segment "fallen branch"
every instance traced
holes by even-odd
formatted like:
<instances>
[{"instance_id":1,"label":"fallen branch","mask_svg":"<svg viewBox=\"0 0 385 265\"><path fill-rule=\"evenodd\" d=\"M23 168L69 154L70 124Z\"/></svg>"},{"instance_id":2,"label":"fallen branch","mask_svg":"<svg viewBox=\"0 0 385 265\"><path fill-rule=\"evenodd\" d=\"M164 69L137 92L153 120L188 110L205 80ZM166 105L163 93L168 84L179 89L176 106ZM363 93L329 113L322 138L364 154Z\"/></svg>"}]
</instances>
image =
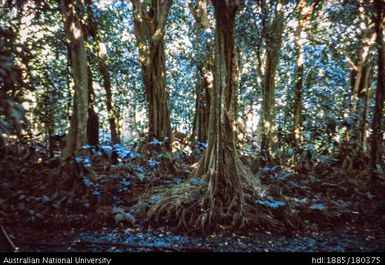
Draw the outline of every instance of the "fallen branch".
<instances>
[{"instance_id":1,"label":"fallen branch","mask_svg":"<svg viewBox=\"0 0 385 265\"><path fill-rule=\"evenodd\" d=\"M13 242L10 237L7 233L4 227L2 226L4 225L0 225L0 227L7 241L13 250L15 252L19 252L20 249L17 247L16 246Z\"/></svg>"}]
</instances>

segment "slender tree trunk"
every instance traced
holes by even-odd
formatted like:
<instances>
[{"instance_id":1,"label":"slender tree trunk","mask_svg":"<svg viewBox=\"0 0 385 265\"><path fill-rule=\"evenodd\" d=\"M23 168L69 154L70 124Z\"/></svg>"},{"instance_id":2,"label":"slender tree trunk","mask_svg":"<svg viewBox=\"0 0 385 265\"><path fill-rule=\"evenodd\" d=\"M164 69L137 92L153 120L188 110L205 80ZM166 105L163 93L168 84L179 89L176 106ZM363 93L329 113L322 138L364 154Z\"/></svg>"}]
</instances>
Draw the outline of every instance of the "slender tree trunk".
<instances>
[{"instance_id":1,"label":"slender tree trunk","mask_svg":"<svg viewBox=\"0 0 385 265\"><path fill-rule=\"evenodd\" d=\"M371 152L371 162L370 162L372 169L376 170L378 165L383 164L382 158L383 154L383 148L384 144L383 142L384 126L383 122L384 118L384 114L383 112L384 108L385 94L385 48L383 31L384 29L383 25L384 17L384 2L381 0L375 0L376 15L376 22L375 26L376 30L376 41L378 53L377 87L376 94L376 102L374 111L374 115L372 125Z\"/></svg>"},{"instance_id":2,"label":"slender tree trunk","mask_svg":"<svg viewBox=\"0 0 385 265\"><path fill-rule=\"evenodd\" d=\"M351 111L353 124L351 124L351 128L348 133L349 135L349 141L350 149L354 151L353 156L361 157L364 150L364 141L365 133L363 129L365 127L367 102L370 82L369 78L370 68L370 50L372 49L374 42L374 24L368 21L369 19L367 14L368 10L364 8L366 3L361 0L360 3L360 21L365 27L362 31L360 47L358 51L356 70L355 68L354 72L352 84L353 85L352 90Z\"/></svg>"},{"instance_id":3,"label":"slender tree trunk","mask_svg":"<svg viewBox=\"0 0 385 265\"><path fill-rule=\"evenodd\" d=\"M106 94L106 105L108 114L109 126L110 124L111 139L113 144L117 144L121 142L120 137L120 132L117 121L118 119L113 106L113 102L112 91L110 75L109 73L108 66L104 60L99 61L99 67L102 74L103 82L103 86L105 90Z\"/></svg>"},{"instance_id":4,"label":"slender tree trunk","mask_svg":"<svg viewBox=\"0 0 385 265\"><path fill-rule=\"evenodd\" d=\"M303 31L304 21L303 10L306 5L306 0L301 0L298 4L298 12L299 12L298 16L297 26L294 33L295 38L296 52L297 59L295 77L295 84L294 113L294 134L295 146L297 147L301 144L302 140L302 119L303 121L302 112L302 104L303 92L302 92L304 72L304 41L301 37Z\"/></svg>"},{"instance_id":5,"label":"slender tree trunk","mask_svg":"<svg viewBox=\"0 0 385 265\"><path fill-rule=\"evenodd\" d=\"M195 92L196 96L195 103L195 112L193 122L193 129L191 141L192 139L193 143L196 139L199 142L205 142L207 139L207 133L206 135L207 130L204 129L207 124L208 126L208 120L205 119L205 115L206 116L204 111L206 106L204 99L204 87L203 80L201 79L199 74L197 74L197 80Z\"/></svg>"},{"instance_id":6,"label":"slender tree trunk","mask_svg":"<svg viewBox=\"0 0 385 265\"><path fill-rule=\"evenodd\" d=\"M365 139L365 125L367 118L367 109L370 84L370 52L373 47L375 39L375 24L371 20L367 3L363 0L358 1L359 9L359 19L361 32L358 40L359 46L357 50L357 55L355 59L351 64L353 69L351 71L351 82L352 88L350 106L350 116L346 123L346 130L344 134L344 139L340 142L339 151L343 169L350 169L354 166L357 169L361 169L365 166L366 156L364 147ZM356 162L360 161L360 163L353 163Z\"/></svg>"},{"instance_id":7,"label":"slender tree trunk","mask_svg":"<svg viewBox=\"0 0 385 265\"><path fill-rule=\"evenodd\" d=\"M156 139L164 142L166 150L171 151L172 137L170 114L168 106L168 92L166 88L166 77L164 45L163 34L164 36L164 27L167 20L168 13L173 0L152 0L150 6L138 0L132 0L134 15L134 31L137 39L140 57L140 61L148 109L148 118L149 124L148 141Z\"/></svg>"},{"instance_id":8,"label":"slender tree trunk","mask_svg":"<svg viewBox=\"0 0 385 265\"><path fill-rule=\"evenodd\" d=\"M370 82L370 74L371 68L370 61L371 61L368 55L364 60L360 60L357 67L358 69L354 78L353 87L352 110L351 112L353 116L352 119L353 123L351 129L349 133L350 137L350 144L354 147L353 149L359 153L363 152L364 144L364 138L365 136L363 128L365 127L367 110L368 98L369 94ZM360 51L362 57L362 50L366 48L364 46Z\"/></svg>"},{"instance_id":9,"label":"slender tree trunk","mask_svg":"<svg viewBox=\"0 0 385 265\"><path fill-rule=\"evenodd\" d=\"M294 34L295 39L296 55L297 58L295 76L295 83L294 96L295 94L293 111L294 115L294 137L296 149L302 143L303 139L303 116L302 112L303 104L303 94L304 72L304 44L305 40L303 34L309 30L310 19L315 7L319 1L312 1L310 5L309 2L305 0L300 0L297 6L298 12L298 16L297 25Z\"/></svg>"},{"instance_id":10,"label":"slender tree trunk","mask_svg":"<svg viewBox=\"0 0 385 265\"><path fill-rule=\"evenodd\" d=\"M54 119L52 110L50 109L47 116L46 129L47 134L48 152L50 158L51 156L51 159L54 155L54 143L53 139L54 133Z\"/></svg>"},{"instance_id":11,"label":"slender tree trunk","mask_svg":"<svg viewBox=\"0 0 385 265\"><path fill-rule=\"evenodd\" d=\"M63 158L68 158L74 152L79 149L84 145L88 143L87 134L88 110L88 84L87 59L86 50L84 44L84 36L79 18L75 8L76 1L70 1L60 0L60 6L63 17L65 33L69 41L69 43L71 58L72 74L74 81L74 91L72 113L69 132L66 141L66 145L63 154Z\"/></svg>"},{"instance_id":12,"label":"slender tree trunk","mask_svg":"<svg viewBox=\"0 0 385 265\"><path fill-rule=\"evenodd\" d=\"M88 109L88 122L87 129L88 139L88 143L91 145L98 145L99 143L99 121L98 116L95 110L95 98L96 98L93 86L93 79L91 69L89 65L88 66L88 100L89 104Z\"/></svg>"},{"instance_id":13,"label":"slender tree trunk","mask_svg":"<svg viewBox=\"0 0 385 265\"><path fill-rule=\"evenodd\" d=\"M210 108L210 92L213 86L213 80L211 66L207 65L206 68L199 66L199 70L197 74L196 94L195 111L193 127L193 131L192 140L198 140L198 142L207 142L208 134L208 128Z\"/></svg>"},{"instance_id":14,"label":"slender tree trunk","mask_svg":"<svg viewBox=\"0 0 385 265\"><path fill-rule=\"evenodd\" d=\"M207 4L206 0L198 0L197 5L193 6L192 1L188 1L189 8L194 17L197 30L197 36L196 42L202 44L206 47L203 54L197 56L198 58L202 58L198 64L196 91L196 95L195 114L193 122L193 128L192 141L198 140L198 142L207 142L208 132L207 134L210 108L210 92L213 86L212 65L213 58L212 47L208 41L206 36L206 40L203 44L199 35L205 34L208 35L205 31L210 28L207 10Z\"/></svg>"},{"instance_id":15,"label":"slender tree trunk","mask_svg":"<svg viewBox=\"0 0 385 265\"><path fill-rule=\"evenodd\" d=\"M94 16L92 0L86 0L88 17L88 30L93 39L94 43L94 49L97 60L99 70L102 76L103 82L103 86L106 93L106 106L107 110L111 136L111 140L114 145L120 143L120 134L117 122L118 119L113 106L112 88L110 75L108 63L108 57L103 38L99 32L98 25Z\"/></svg>"},{"instance_id":16,"label":"slender tree trunk","mask_svg":"<svg viewBox=\"0 0 385 265\"><path fill-rule=\"evenodd\" d=\"M267 45L266 52L266 58L264 79L263 86L264 90L263 105L262 128L262 132L261 153L263 160L269 164L272 160L271 153L271 149L275 140L276 125L275 122L275 76L279 61L279 57L282 41L282 36L284 28L284 14L282 0L277 5L275 16L270 26L266 30L266 41Z\"/></svg>"},{"instance_id":17,"label":"slender tree trunk","mask_svg":"<svg viewBox=\"0 0 385 265\"><path fill-rule=\"evenodd\" d=\"M371 64L365 65L364 78L360 81L363 83L360 87L359 98L359 105L357 108L357 112L359 115L356 127L357 127L357 133L356 131L358 146L361 151L365 151L366 149L365 145L366 139L366 125L367 121L368 105L369 96L371 85L373 68Z\"/></svg>"}]
</instances>

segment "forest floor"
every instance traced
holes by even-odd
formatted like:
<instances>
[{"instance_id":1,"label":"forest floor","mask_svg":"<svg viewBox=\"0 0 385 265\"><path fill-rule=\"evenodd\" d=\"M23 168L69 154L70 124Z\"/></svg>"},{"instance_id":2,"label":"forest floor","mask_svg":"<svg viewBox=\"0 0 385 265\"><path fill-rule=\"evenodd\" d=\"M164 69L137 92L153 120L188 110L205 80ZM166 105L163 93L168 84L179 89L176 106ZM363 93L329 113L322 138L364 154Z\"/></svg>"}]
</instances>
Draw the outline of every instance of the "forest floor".
<instances>
[{"instance_id":1,"label":"forest floor","mask_svg":"<svg viewBox=\"0 0 385 265\"><path fill-rule=\"evenodd\" d=\"M270 196L262 204L274 211L279 211L281 207L288 207L299 214L303 224L300 230L288 230L282 233L260 228L252 228L245 231L230 231L222 229L210 234L186 233L167 227L152 227L138 220L134 221L129 208L139 202L142 194L146 191L162 187L171 187L185 181L202 185L196 179L189 177L191 169L197 158L179 153L177 169L173 174L159 176L156 159L135 159L138 155L135 151L114 147L118 155L118 162L111 164L111 158L102 157L99 151L90 151L90 147L74 159L77 163L63 166L58 159L48 158L36 148L27 147L23 145L9 149L5 156L0 160L0 172L5 172L0 182L0 224L5 232L0 234L0 252L12 250L6 236L22 251L87 251L146 252L152 251L169 252L202 251L251 252L363 251L385 251L385 180L381 177L376 181L368 181L368 174L361 168L343 168L334 160L309 164L300 162L293 168L281 165L270 168L260 168L256 174L264 186L268 187ZM276 198L291 198L292 203L284 206ZM154 200L159 199L155 193L150 199ZM68 182L68 179L79 179L75 182Z\"/></svg>"},{"instance_id":2,"label":"forest floor","mask_svg":"<svg viewBox=\"0 0 385 265\"><path fill-rule=\"evenodd\" d=\"M385 248L385 235L384 230L379 228L379 224L363 224L357 225L346 223L329 229L315 232L304 232L291 235L280 235L271 233L267 231L249 231L245 233L214 233L208 236L194 236L175 233L162 228L152 230L137 228L110 228L106 227L99 229L81 228L63 229L58 227L49 229L43 228L19 226L8 227L15 243L22 251L43 252L60 252L64 251L87 252L150 252L154 251L161 252L189 252L193 251L204 252L312 252L316 251L325 252L335 251L340 252L383 252ZM6 243L2 242L2 251L8 251Z\"/></svg>"}]
</instances>

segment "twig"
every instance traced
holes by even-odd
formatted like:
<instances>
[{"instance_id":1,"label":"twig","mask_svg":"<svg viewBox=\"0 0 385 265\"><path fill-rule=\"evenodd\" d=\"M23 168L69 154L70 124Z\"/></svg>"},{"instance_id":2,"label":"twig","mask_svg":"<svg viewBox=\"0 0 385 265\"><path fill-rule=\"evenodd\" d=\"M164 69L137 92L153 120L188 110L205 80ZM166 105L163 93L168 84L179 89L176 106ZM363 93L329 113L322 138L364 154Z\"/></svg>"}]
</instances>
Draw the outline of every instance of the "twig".
<instances>
[{"instance_id":1,"label":"twig","mask_svg":"<svg viewBox=\"0 0 385 265\"><path fill-rule=\"evenodd\" d=\"M4 225L0 225L0 227L4 235L8 242L11 246L13 248L14 252L18 252L19 250L19 248L15 246L15 245L8 234L7 233L4 227L2 226Z\"/></svg>"}]
</instances>

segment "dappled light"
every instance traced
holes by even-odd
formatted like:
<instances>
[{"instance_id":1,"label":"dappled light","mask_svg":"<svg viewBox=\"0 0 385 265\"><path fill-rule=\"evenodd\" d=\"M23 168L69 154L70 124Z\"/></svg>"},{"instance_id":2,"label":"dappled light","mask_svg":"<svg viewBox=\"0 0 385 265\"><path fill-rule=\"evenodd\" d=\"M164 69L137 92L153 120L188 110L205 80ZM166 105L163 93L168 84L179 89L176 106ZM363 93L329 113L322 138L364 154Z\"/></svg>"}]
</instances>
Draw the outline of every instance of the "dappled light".
<instances>
[{"instance_id":1,"label":"dappled light","mask_svg":"<svg viewBox=\"0 0 385 265\"><path fill-rule=\"evenodd\" d=\"M0 251L137 252L188 252L192 251L279 252L380 252L385 250L384 214L385 210L385 140L384 113L385 89L384 0L337 1L165 0L50 0L0 1L0 189Z\"/></svg>"}]
</instances>

